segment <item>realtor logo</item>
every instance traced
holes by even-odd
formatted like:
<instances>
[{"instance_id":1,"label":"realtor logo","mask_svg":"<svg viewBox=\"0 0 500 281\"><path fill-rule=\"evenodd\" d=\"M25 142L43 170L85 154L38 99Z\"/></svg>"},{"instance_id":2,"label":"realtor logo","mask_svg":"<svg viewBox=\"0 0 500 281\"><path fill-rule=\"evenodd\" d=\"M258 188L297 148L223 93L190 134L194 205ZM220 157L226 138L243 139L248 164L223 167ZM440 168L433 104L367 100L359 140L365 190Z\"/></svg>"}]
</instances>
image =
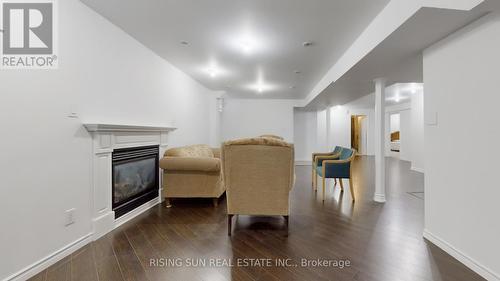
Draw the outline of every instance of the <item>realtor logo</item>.
<instances>
[{"instance_id":1,"label":"realtor logo","mask_svg":"<svg viewBox=\"0 0 500 281\"><path fill-rule=\"evenodd\" d=\"M51 0L23 2L14 0L0 0L1 5L2 25L2 48L1 67L11 69L46 69L57 68L57 56L55 52L56 47L55 20L55 0Z\"/></svg>"}]
</instances>

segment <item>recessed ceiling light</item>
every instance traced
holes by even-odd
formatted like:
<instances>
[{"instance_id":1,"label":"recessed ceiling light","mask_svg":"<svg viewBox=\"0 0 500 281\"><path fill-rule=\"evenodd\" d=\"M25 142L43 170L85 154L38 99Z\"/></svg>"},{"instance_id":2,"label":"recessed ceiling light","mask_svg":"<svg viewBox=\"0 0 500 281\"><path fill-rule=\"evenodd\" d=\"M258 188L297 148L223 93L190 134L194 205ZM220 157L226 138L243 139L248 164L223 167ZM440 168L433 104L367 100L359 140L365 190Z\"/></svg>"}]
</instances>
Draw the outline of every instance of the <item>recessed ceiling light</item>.
<instances>
[{"instance_id":1,"label":"recessed ceiling light","mask_svg":"<svg viewBox=\"0 0 500 281\"><path fill-rule=\"evenodd\" d=\"M399 103L400 99L399 93L398 95L397 93L394 99L396 103Z\"/></svg>"},{"instance_id":2,"label":"recessed ceiling light","mask_svg":"<svg viewBox=\"0 0 500 281\"><path fill-rule=\"evenodd\" d=\"M261 81L257 81L257 82L252 84L248 84L246 87L247 89L253 91L257 94L262 94L275 90L277 87L277 85L271 84Z\"/></svg>"},{"instance_id":3,"label":"recessed ceiling light","mask_svg":"<svg viewBox=\"0 0 500 281\"><path fill-rule=\"evenodd\" d=\"M213 79L217 79L225 77L226 77L231 74L228 70L220 66L215 59L210 60L207 64L201 65L199 66L198 70L200 75L205 75L212 78ZM225 84L231 82L229 81L224 81Z\"/></svg>"},{"instance_id":4,"label":"recessed ceiling light","mask_svg":"<svg viewBox=\"0 0 500 281\"><path fill-rule=\"evenodd\" d=\"M183 45L189 45L189 42L185 41L181 41L180 44Z\"/></svg>"},{"instance_id":5,"label":"recessed ceiling light","mask_svg":"<svg viewBox=\"0 0 500 281\"><path fill-rule=\"evenodd\" d=\"M245 55L251 55L262 52L264 50L268 47L265 41L266 41L261 35L251 30L242 30L235 32L235 33L227 42L229 47Z\"/></svg>"},{"instance_id":6,"label":"recessed ceiling light","mask_svg":"<svg viewBox=\"0 0 500 281\"><path fill-rule=\"evenodd\" d=\"M249 54L252 52L253 46L251 42L249 41L243 41L239 44L241 48L241 49L243 52L243 53L248 55Z\"/></svg>"},{"instance_id":7,"label":"recessed ceiling light","mask_svg":"<svg viewBox=\"0 0 500 281\"><path fill-rule=\"evenodd\" d=\"M218 75L220 71L218 67L214 66L211 66L207 68L206 71L211 78L215 78L217 75L218 77Z\"/></svg>"},{"instance_id":8,"label":"recessed ceiling light","mask_svg":"<svg viewBox=\"0 0 500 281\"><path fill-rule=\"evenodd\" d=\"M313 42L310 41L306 41L301 44L305 47L309 47L313 45Z\"/></svg>"}]
</instances>

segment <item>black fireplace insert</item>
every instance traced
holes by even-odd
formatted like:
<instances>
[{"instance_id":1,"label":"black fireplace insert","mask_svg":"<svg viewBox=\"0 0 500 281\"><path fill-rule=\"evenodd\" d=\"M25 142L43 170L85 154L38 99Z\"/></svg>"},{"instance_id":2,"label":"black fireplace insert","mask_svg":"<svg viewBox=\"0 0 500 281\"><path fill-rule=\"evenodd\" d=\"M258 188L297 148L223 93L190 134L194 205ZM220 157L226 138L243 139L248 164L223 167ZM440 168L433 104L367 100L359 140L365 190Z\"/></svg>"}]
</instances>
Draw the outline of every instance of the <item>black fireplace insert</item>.
<instances>
[{"instance_id":1,"label":"black fireplace insert","mask_svg":"<svg viewBox=\"0 0 500 281\"><path fill-rule=\"evenodd\" d=\"M147 202L157 197L159 193L159 146L146 146L141 147L118 149L114 150L112 156L112 207L115 214L115 219L125 214Z\"/></svg>"}]
</instances>

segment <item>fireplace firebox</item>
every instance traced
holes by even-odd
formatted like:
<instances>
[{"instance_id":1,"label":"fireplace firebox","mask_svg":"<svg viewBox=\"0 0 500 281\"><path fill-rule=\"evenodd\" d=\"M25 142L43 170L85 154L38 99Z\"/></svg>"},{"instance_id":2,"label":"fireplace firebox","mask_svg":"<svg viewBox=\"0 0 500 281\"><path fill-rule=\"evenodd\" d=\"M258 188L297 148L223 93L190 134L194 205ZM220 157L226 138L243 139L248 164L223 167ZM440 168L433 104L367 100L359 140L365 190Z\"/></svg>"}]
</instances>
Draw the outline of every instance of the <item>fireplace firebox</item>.
<instances>
[{"instance_id":1,"label":"fireplace firebox","mask_svg":"<svg viewBox=\"0 0 500 281\"><path fill-rule=\"evenodd\" d=\"M118 149L113 150L112 157L112 208L115 213L115 219L146 203L153 199L158 197L159 193L159 146L146 146L141 147Z\"/></svg>"}]
</instances>

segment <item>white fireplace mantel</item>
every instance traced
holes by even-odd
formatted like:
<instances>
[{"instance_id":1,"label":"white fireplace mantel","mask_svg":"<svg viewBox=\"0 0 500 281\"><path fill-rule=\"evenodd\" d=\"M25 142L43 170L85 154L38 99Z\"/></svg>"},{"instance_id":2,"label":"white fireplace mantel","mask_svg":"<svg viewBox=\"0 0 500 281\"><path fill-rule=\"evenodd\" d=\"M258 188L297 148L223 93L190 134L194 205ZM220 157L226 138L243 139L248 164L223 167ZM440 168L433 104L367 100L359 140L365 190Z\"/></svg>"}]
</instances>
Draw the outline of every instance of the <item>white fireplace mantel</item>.
<instances>
[{"instance_id":1,"label":"white fireplace mantel","mask_svg":"<svg viewBox=\"0 0 500 281\"><path fill-rule=\"evenodd\" d=\"M93 148L92 163L93 167L92 180L93 185L92 190L93 234L93 239L97 239L122 224L155 205L161 202L161 196L158 197L117 219L116 220L112 208L112 154L115 149L145 146L158 145L160 157L168 147L168 134L177 128L166 126L133 125L125 124L91 123L85 123L84 126L91 134L93 141ZM159 181L161 195L162 177L160 176Z\"/></svg>"},{"instance_id":2,"label":"white fireplace mantel","mask_svg":"<svg viewBox=\"0 0 500 281\"><path fill-rule=\"evenodd\" d=\"M177 128L165 126L155 126L135 125L113 124L91 123L83 124L89 132L167 132L175 130Z\"/></svg>"}]
</instances>

